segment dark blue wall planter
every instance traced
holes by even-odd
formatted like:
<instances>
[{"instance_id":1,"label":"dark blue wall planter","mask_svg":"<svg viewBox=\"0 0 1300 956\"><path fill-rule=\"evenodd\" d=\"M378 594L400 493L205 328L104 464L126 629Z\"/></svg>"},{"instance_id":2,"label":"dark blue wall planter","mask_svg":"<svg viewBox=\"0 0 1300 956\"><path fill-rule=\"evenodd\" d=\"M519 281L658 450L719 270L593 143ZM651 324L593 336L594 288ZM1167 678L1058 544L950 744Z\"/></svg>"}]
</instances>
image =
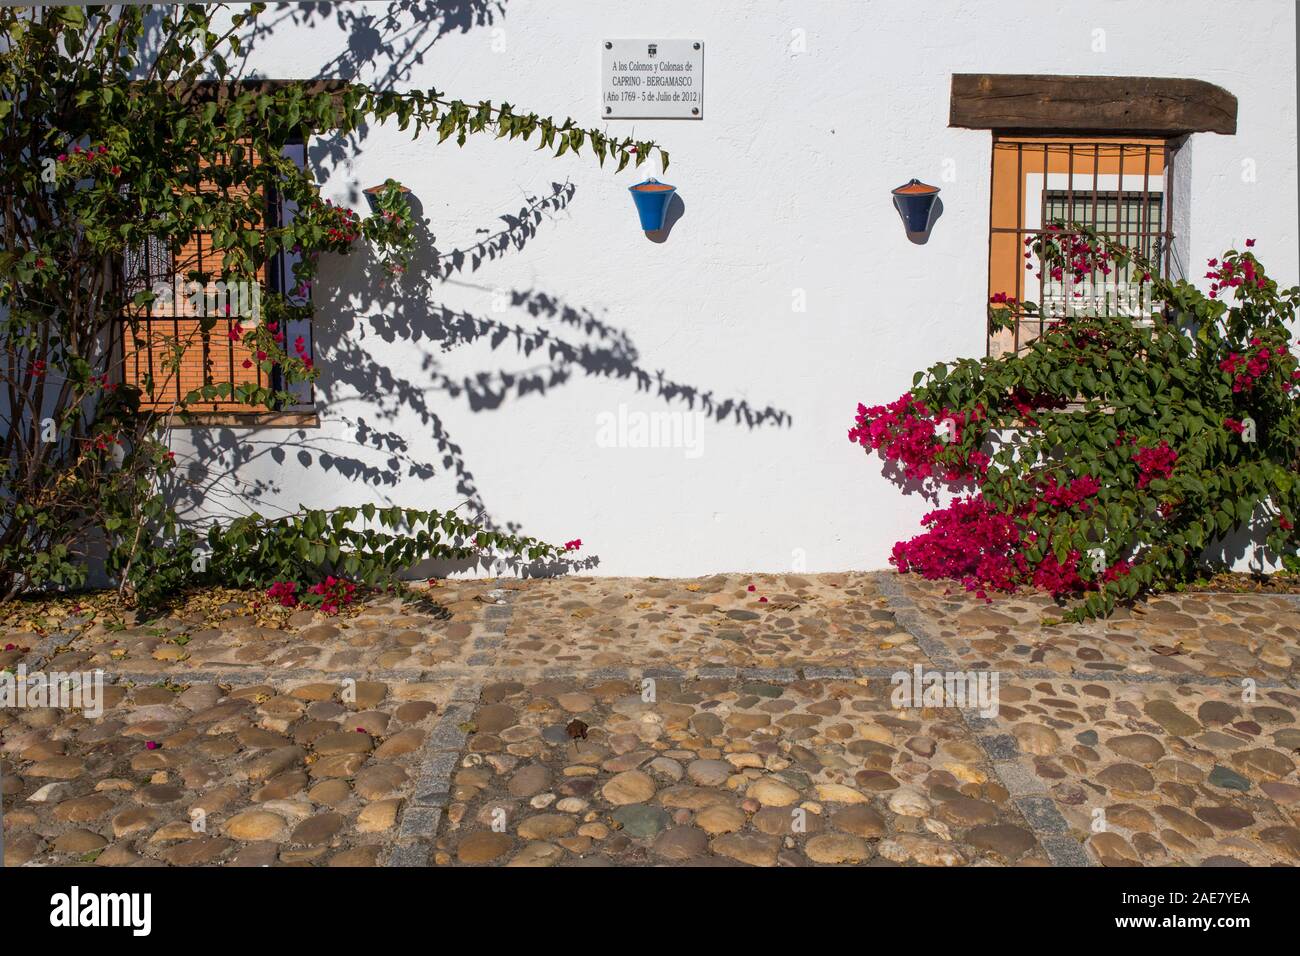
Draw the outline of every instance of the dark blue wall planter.
<instances>
[{"instance_id":1,"label":"dark blue wall planter","mask_svg":"<svg viewBox=\"0 0 1300 956\"><path fill-rule=\"evenodd\" d=\"M669 205L676 191L675 187L661 184L657 180L650 178L629 188L638 212L641 227L644 231L653 232L660 230L664 227ZM640 188L648 186L659 186L664 188L652 189Z\"/></svg>"},{"instance_id":2,"label":"dark blue wall planter","mask_svg":"<svg viewBox=\"0 0 1300 956\"><path fill-rule=\"evenodd\" d=\"M928 230L933 209L940 190L936 187L928 185L912 178L909 182L892 190L895 205L899 212L909 233L923 233Z\"/></svg>"}]
</instances>

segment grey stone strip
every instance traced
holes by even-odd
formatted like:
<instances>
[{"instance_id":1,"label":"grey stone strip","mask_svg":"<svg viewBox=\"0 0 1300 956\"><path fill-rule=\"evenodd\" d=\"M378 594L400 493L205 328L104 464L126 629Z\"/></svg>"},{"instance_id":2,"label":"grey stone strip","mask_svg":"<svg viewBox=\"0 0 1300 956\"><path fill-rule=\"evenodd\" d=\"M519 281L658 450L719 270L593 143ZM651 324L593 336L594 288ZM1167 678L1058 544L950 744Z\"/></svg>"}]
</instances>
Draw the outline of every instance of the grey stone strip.
<instances>
[{"instance_id":1,"label":"grey stone strip","mask_svg":"<svg viewBox=\"0 0 1300 956\"><path fill-rule=\"evenodd\" d=\"M910 633L928 659L937 666L948 669L957 669L958 663L952 660L947 647L933 631L924 614L906 594L898 574L880 576L876 582L879 591L886 599L887 607L894 615L896 621Z\"/></svg>"},{"instance_id":2,"label":"grey stone strip","mask_svg":"<svg viewBox=\"0 0 1300 956\"><path fill-rule=\"evenodd\" d=\"M197 669L189 671L137 671L102 668L107 680L137 684L153 684L168 682L189 684L200 683L238 684L244 686L262 683L275 684L310 682L337 682L348 678L395 683L437 683L475 681L483 677L480 669L450 668L445 670L345 669L331 671L296 668L276 671L262 668L230 670Z\"/></svg>"},{"instance_id":3,"label":"grey stone strip","mask_svg":"<svg viewBox=\"0 0 1300 956\"><path fill-rule=\"evenodd\" d=\"M1179 596L1188 597L1202 597L1212 599L1226 599L1248 597L1269 597L1280 598L1289 602L1300 604L1300 594L1280 592L1229 592L1207 591L1184 591L1178 592ZM1166 595L1151 595L1156 599Z\"/></svg>"},{"instance_id":4,"label":"grey stone strip","mask_svg":"<svg viewBox=\"0 0 1300 956\"><path fill-rule=\"evenodd\" d=\"M1008 792L1016 809L1054 866L1096 866L1081 844L1069 835L1069 826L1040 780L1028 767L1013 736L1009 734L988 734L980 732L995 724L993 720L978 716L975 712L963 709L961 714L977 745L985 755L997 779Z\"/></svg>"},{"instance_id":5,"label":"grey stone strip","mask_svg":"<svg viewBox=\"0 0 1300 956\"><path fill-rule=\"evenodd\" d=\"M484 612L484 623L483 632L473 639L472 653L465 662L472 668L491 668L499 659L499 649L503 646L508 629L513 617L513 604L519 591L498 587L486 593L498 603L488 605Z\"/></svg>"},{"instance_id":6,"label":"grey stone strip","mask_svg":"<svg viewBox=\"0 0 1300 956\"><path fill-rule=\"evenodd\" d=\"M1239 688L1246 675L1238 678L1216 677L1194 673L1171 674L1162 672L1138 673L1127 671L1092 671L1073 669L1068 675L1048 669L1000 670L999 672L1009 677L1028 680L1061 680L1124 684L1164 684ZM1291 686L1289 682L1259 677L1253 677L1256 687L1283 688Z\"/></svg>"},{"instance_id":7,"label":"grey stone strip","mask_svg":"<svg viewBox=\"0 0 1300 956\"><path fill-rule=\"evenodd\" d=\"M1053 866L1094 866L1083 846L1069 836L1069 827L1053 800L1046 793L1040 780L1025 764L1015 738L1011 734L985 732L998 728L996 721L969 709L961 709L960 713L974 740L991 767L996 778L1011 796L1012 803ZM898 622L911 633L937 670L960 670L960 665L948 658L946 647L932 634L921 612L905 593L897 578L883 578L880 583ZM942 655L936 660L930 654L930 649L938 647Z\"/></svg>"},{"instance_id":8,"label":"grey stone strip","mask_svg":"<svg viewBox=\"0 0 1300 956\"><path fill-rule=\"evenodd\" d=\"M676 668L660 666L612 666L590 669L570 667L493 667L489 665L435 669L346 669L328 671L300 668L277 671L263 668L137 671L102 668L107 680L134 684L181 683L270 684L337 681L345 678L400 683L430 683L479 681L488 673L497 680L573 679L592 680L652 678L666 680L721 679L748 679L784 683L800 680L823 680L869 678L888 679L900 672L909 673L917 663L945 670L966 670L959 661L936 662L928 660L902 663L892 666L831 666L819 664L780 668L738 668L726 667ZM1001 669L998 673L1007 678L1029 680L1078 681L1115 684L1156 684L1240 689L1242 678L1214 677L1192 673L1186 674L1072 671L1067 674L1047 669ZM1262 689L1295 689L1300 678L1285 681L1254 677L1255 686Z\"/></svg>"},{"instance_id":9,"label":"grey stone strip","mask_svg":"<svg viewBox=\"0 0 1300 956\"><path fill-rule=\"evenodd\" d=\"M70 644L80 635L80 631L69 632L59 631L46 636L32 650L32 658L25 662L29 672L43 670L58 648Z\"/></svg>"},{"instance_id":10,"label":"grey stone strip","mask_svg":"<svg viewBox=\"0 0 1300 956\"><path fill-rule=\"evenodd\" d=\"M470 721L482 689L482 684L465 680L454 689L452 699L421 748L412 793L405 806L386 862L389 867L423 867L428 865L438 827L451 796L451 780L469 736L464 726Z\"/></svg>"}]
</instances>

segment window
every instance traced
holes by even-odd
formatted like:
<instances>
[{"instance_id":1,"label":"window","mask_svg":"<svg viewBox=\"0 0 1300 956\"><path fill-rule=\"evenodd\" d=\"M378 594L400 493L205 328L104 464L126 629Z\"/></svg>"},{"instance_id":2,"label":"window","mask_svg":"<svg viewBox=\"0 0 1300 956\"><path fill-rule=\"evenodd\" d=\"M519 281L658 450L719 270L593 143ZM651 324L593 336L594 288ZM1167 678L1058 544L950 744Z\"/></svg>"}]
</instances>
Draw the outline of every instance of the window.
<instances>
[{"instance_id":1,"label":"window","mask_svg":"<svg viewBox=\"0 0 1300 956\"><path fill-rule=\"evenodd\" d=\"M1004 293L1018 302L1033 301L1041 310L1034 314L1013 308L1014 327L989 332L988 353L994 355L1024 349L1054 320L1077 314L1130 314L1136 318L1151 315L1145 289L1131 268L1104 274L1098 271L1078 282L1067 272L1055 278L1043 269L1027 242L1055 221L1079 222L1144 254L1163 275L1171 273L1173 239L1171 202L1178 140L1159 138L996 134L993 143L989 255L989 296Z\"/></svg>"},{"instance_id":2,"label":"window","mask_svg":"<svg viewBox=\"0 0 1300 956\"><path fill-rule=\"evenodd\" d=\"M263 293L284 291L292 278L292 256L279 256L262 268L254 281L223 283L210 276L220 275L221 267L212 246L211 233L197 233L174 255L165 242L152 239L123 256L124 279L130 294L147 289L156 292L153 304L136 309L122 321L121 348L123 379L153 394L142 397L142 410L165 412L198 387L226 383L232 387L228 396L187 406L203 422L215 414L249 420L269 418L265 406L243 404L233 390L246 383L281 389L279 369L264 372L250 349L239 340L236 323L248 328L250 317L258 314ZM293 204L274 194L268 196L261 228L274 227L292 218ZM296 403L283 411L293 413L309 411L314 399L310 382L293 386ZM303 336L311 356L311 322L294 322L285 330L287 342ZM286 147L285 154L301 166L305 161L305 147L300 143ZM291 414L287 423L303 424ZM204 329L203 317L214 324ZM196 276L210 277L201 283Z\"/></svg>"}]
</instances>

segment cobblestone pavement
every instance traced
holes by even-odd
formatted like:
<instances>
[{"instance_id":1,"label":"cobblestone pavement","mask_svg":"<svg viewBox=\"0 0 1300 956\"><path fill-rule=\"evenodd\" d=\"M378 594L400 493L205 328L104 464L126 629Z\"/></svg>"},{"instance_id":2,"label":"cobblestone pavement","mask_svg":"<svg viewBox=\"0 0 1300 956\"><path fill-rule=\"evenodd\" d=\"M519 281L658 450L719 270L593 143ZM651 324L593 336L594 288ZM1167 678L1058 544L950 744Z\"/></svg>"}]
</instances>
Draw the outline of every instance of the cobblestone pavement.
<instances>
[{"instance_id":1,"label":"cobblestone pavement","mask_svg":"<svg viewBox=\"0 0 1300 956\"><path fill-rule=\"evenodd\" d=\"M1293 865L1300 861L1300 671L1300 599L1282 595L1186 594L1157 598L1101 622L1065 626L1047 598L1020 594L987 603L941 584L880 574L716 576L692 581L619 578L445 582L415 597L381 596L350 617L324 618L300 611L281 629L234 611L219 623L183 614L120 629L72 622L54 634L8 632L0 640L0 666L47 673L103 670L110 682L100 715L47 707L0 710L6 865L92 862L102 865L1020 865ZM900 700L899 673L917 683L915 699ZM949 696L931 697L934 674L947 679Z\"/></svg>"}]
</instances>

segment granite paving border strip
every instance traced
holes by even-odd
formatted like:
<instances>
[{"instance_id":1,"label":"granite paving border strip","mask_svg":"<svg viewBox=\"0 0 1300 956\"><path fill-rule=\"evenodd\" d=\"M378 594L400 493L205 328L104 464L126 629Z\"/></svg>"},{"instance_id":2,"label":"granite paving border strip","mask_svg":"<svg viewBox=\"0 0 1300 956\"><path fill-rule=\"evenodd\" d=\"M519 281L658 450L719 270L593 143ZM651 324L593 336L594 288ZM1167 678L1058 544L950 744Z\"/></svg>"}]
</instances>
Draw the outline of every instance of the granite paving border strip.
<instances>
[{"instance_id":1,"label":"granite paving border strip","mask_svg":"<svg viewBox=\"0 0 1300 956\"><path fill-rule=\"evenodd\" d=\"M999 782L1006 788L1016 809L1053 865L1059 867L1096 865L1083 846L1069 836L1068 824L1038 778L1023 762L1015 738L1008 734L991 734L983 732L997 727L993 719L980 716L977 711L961 708L960 713L976 744L984 755ZM910 632L937 670L963 670L960 664L949 657L946 646L933 634L922 612L905 593L900 582L895 578L882 579L880 591L888 597L888 605L899 624ZM1052 679L1062 679L1062 675L1051 672Z\"/></svg>"},{"instance_id":2,"label":"granite paving border strip","mask_svg":"<svg viewBox=\"0 0 1300 956\"><path fill-rule=\"evenodd\" d=\"M956 669L959 665L950 657L946 646L931 629L923 613L905 592L900 575L886 573L875 582L879 593L886 598L886 606L893 613L897 623L910 633L928 659L938 667Z\"/></svg>"},{"instance_id":3,"label":"granite paving border strip","mask_svg":"<svg viewBox=\"0 0 1300 956\"><path fill-rule=\"evenodd\" d=\"M26 662L28 672L43 670L45 666L58 648L70 643L80 635L81 631L56 631L43 638L36 646L31 660Z\"/></svg>"},{"instance_id":4,"label":"granite paving border strip","mask_svg":"<svg viewBox=\"0 0 1300 956\"><path fill-rule=\"evenodd\" d=\"M487 596L495 599L496 603L488 605L484 612L485 632L474 639L471 653L465 662L472 668L489 668L496 663L510 625L513 619L514 606L518 590L498 587L488 592Z\"/></svg>"},{"instance_id":5,"label":"granite paving border strip","mask_svg":"<svg viewBox=\"0 0 1300 956\"><path fill-rule=\"evenodd\" d=\"M1096 866L1082 845L1069 836L1069 826L1037 775L1028 767L1013 735L1006 733L980 733L996 727L996 721L979 715L975 711L963 709L961 713L964 721L972 731L976 742L988 758L996 776L1011 796L1012 801L1054 866Z\"/></svg>"},{"instance_id":6,"label":"granite paving border strip","mask_svg":"<svg viewBox=\"0 0 1300 956\"><path fill-rule=\"evenodd\" d=\"M421 683L481 680L487 673L496 680L575 679L638 679L642 677L670 680L742 678L784 683L796 680L876 678L889 678L900 672L910 672L909 665L848 667L813 664L800 667L768 668L745 668L707 667L699 669L628 665L621 667L609 666L589 669L570 667L451 667L439 669L365 669L329 671L297 668L277 671L263 668L180 671L173 670L135 671L104 668L105 680L137 684L178 683L253 683L340 680L349 677L368 680ZM1212 677L1196 674L1136 674L1129 672L1072 672L1067 674L1045 669L1001 669L1003 676L1026 680L1070 680L1117 684L1156 684L1240 688L1241 678ZM1255 678L1255 687L1267 689L1292 689L1296 683ZM940 669L963 669L950 660L929 663Z\"/></svg>"},{"instance_id":7,"label":"granite paving border strip","mask_svg":"<svg viewBox=\"0 0 1300 956\"><path fill-rule=\"evenodd\" d=\"M403 811L394 841L388 853L386 865L392 867L428 867L436 834L446 807L450 801L451 779L459 763L468 738L465 726L471 719L482 692L482 682L462 681L453 688L452 699L426 740L420 754L413 795Z\"/></svg>"}]
</instances>

